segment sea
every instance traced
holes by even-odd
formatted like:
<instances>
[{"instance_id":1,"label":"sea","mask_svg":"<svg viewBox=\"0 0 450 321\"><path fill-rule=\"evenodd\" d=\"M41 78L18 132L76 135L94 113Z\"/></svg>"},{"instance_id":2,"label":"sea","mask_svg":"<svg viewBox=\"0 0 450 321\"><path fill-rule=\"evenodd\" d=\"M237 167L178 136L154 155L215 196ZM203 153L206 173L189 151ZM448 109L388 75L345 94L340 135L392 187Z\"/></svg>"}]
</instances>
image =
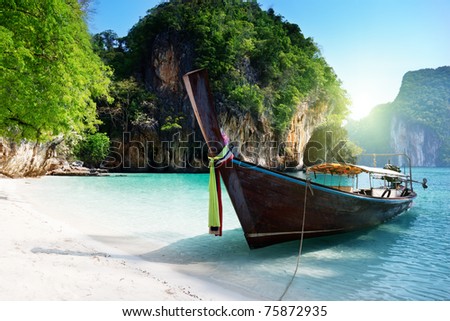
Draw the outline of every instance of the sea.
<instances>
[{"instance_id":1,"label":"sea","mask_svg":"<svg viewBox=\"0 0 450 321\"><path fill-rule=\"evenodd\" d=\"M428 188L424 190L419 183L415 187L418 196L409 211L375 228L344 234L313 239L305 239L301 247L299 240L254 250L249 250L234 210L224 187L223 190L224 218L222 238L208 234L207 220L208 202L208 174L114 174L103 177L66 177L48 176L37 179L22 179L18 191L22 197L36 208L57 220L70 224L92 238L118 248L149 261L170 264L190 277L207 279L216 287L222 287L263 300L346 300L380 300L409 301L450 300L450 201L449 184L450 168L413 168L413 178L422 181L423 176L428 179Z\"/></svg>"}]
</instances>

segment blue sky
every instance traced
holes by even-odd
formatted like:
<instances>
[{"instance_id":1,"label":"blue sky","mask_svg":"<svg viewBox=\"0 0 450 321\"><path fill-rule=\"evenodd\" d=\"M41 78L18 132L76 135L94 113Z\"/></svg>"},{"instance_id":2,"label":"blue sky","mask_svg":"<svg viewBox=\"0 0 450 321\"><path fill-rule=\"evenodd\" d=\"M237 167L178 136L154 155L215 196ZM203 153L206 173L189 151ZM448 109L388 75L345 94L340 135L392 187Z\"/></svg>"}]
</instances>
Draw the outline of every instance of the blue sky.
<instances>
[{"instance_id":1,"label":"blue sky","mask_svg":"<svg viewBox=\"0 0 450 321\"><path fill-rule=\"evenodd\" d=\"M264 10L271 8L289 22L298 24L305 36L313 38L321 50L322 54L341 80L352 101L351 111L354 118L361 117L377 104L386 103L394 100L398 92L403 75L408 71L426 68L434 68L450 64L450 0L258 0ZM120 36L125 36L130 28L142 17L146 15L146 11L162 2L158 0L94 0L92 7L95 11L89 19L90 31L96 33L109 29L113 30Z\"/></svg>"}]
</instances>

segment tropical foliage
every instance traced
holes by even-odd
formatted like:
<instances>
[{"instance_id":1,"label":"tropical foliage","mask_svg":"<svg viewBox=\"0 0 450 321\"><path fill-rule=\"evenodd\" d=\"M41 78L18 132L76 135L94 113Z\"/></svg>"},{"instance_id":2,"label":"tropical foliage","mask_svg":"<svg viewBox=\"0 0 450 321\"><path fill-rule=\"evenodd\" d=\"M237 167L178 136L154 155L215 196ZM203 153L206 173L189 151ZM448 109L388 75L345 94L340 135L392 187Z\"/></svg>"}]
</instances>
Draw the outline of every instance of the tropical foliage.
<instances>
[{"instance_id":1,"label":"tropical foliage","mask_svg":"<svg viewBox=\"0 0 450 321\"><path fill-rule=\"evenodd\" d=\"M92 50L91 40L84 18L84 14L77 0L2 0L0 12L0 136L16 140L25 139L33 141L46 141L58 135L73 132L82 132L93 130L98 123L95 103L93 97L106 96L109 82L109 70Z\"/></svg>"},{"instance_id":2,"label":"tropical foliage","mask_svg":"<svg viewBox=\"0 0 450 321\"><path fill-rule=\"evenodd\" d=\"M347 130L343 127L340 117L330 116L325 123L322 124L315 129L311 138L306 146L303 161L306 166L324 162L357 163L357 156L362 153L362 149L353 142L348 140Z\"/></svg>"},{"instance_id":3,"label":"tropical foliage","mask_svg":"<svg viewBox=\"0 0 450 321\"><path fill-rule=\"evenodd\" d=\"M98 167L101 161L105 159L109 152L110 142L109 137L104 133L94 133L96 134L86 135L83 140L79 141L77 145L75 145L74 149L74 153L78 158L83 160L88 166Z\"/></svg>"},{"instance_id":4,"label":"tropical foliage","mask_svg":"<svg viewBox=\"0 0 450 321\"><path fill-rule=\"evenodd\" d=\"M393 111L404 116L412 122L421 124L433 129L442 143L439 158L445 165L450 165L450 143L449 139L450 135L449 125L450 117L450 67L442 67L435 69L425 69L414 72L409 72L405 74L399 94L393 104Z\"/></svg>"},{"instance_id":5,"label":"tropical foliage","mask_svg":"<svg viewBox=\"0 0 450 321\"><path fill-rule=\"evenodd\" d=\"M285 131L299 103L307 98L330 107L325 112L346 117L348 101L345 93L340 86L340 82L321 54L313 39L305 37L298 26L285 21L271 9L263 11L255 1L240 2L226 1L172 1L163 3L149 11L131 30L126 38L119 38L111 30L94 36L96 47L103 58L116 72L116 79L125 79L137 73L143 74L146 62L152 57L153 44L163 33L169 33L178 39L178 45L194 51L194 59L192 68L207 68L215 91L227 107L235 111L250 112L256 117L266 116L270 120L273 128L281 134ZM165 128L171 125L176 116L169 113L162 117L162 121L171 115L172 119Z\"/></svg>"}]
</instances>

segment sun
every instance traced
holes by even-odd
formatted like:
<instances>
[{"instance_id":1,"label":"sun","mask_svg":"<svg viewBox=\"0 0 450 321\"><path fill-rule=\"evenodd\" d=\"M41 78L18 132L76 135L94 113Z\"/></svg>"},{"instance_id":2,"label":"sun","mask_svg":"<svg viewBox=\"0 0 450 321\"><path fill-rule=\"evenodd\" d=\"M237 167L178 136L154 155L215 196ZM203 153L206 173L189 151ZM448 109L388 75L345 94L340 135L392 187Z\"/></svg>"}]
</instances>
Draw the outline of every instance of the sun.
<instances>
[{"instance_id":1,"label":"sun","mask_svg":"<svg viewBox=\"0 0 450 321\"><path fill-rule=\"evenodd\" d=\"M358 94L353 94L351 98L352 104L349 108L350 112L350 118L356 120L362 119L362 118L366 117L375 106L380 103L380 98L374 97L371 93L366 91L367 92L362 92Z\"/></svg>"}]
</instances>

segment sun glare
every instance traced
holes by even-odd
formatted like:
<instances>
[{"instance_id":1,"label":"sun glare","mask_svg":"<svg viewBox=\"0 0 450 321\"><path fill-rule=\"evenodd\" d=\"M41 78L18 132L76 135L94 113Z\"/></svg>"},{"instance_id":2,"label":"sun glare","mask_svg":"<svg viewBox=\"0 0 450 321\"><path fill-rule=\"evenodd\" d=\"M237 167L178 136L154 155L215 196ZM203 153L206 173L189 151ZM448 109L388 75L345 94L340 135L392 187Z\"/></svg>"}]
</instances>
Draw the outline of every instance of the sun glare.
<instances>
[{"instance_id":1,"label":"sun glare","mask_svg":"<svg viewBox=\"0 0 450 321\"><path fill-rule=\"evenodd\" d=\"M353 120L358 120L363 118L369 114L372 107L368 107L360 104L358 105L352 105L350 108L350 118L355 119Z\"/></svg>"},{"instance_id":2,"label":"sun glare","mask_svg":"<svg viewBox=\"0 0 450 321\"><path fill-rule=\"evenodd\" d=\"M372 101L368 99L362 99L364 98L360 96L358 100L356 97L352 100L352 104L349 109L350 109L350 118L357 120L363 118L369 114L371 110L377 103Z\"/></svg>"},{"instance_id":3,"label":"sun glare","mask_svg":"<svg viewBox=\"0 0 450 321\"><path fill-rule=\"evenodd\" d=\"M367 116L374 107L380 104L388 102L389 100L386 95L383 91L369 90L363 90L359 89L357 94L352 94L351 97L352 105L349 107L350 111L350 118L358 120Z\"/></svg>"}]
</instances>

